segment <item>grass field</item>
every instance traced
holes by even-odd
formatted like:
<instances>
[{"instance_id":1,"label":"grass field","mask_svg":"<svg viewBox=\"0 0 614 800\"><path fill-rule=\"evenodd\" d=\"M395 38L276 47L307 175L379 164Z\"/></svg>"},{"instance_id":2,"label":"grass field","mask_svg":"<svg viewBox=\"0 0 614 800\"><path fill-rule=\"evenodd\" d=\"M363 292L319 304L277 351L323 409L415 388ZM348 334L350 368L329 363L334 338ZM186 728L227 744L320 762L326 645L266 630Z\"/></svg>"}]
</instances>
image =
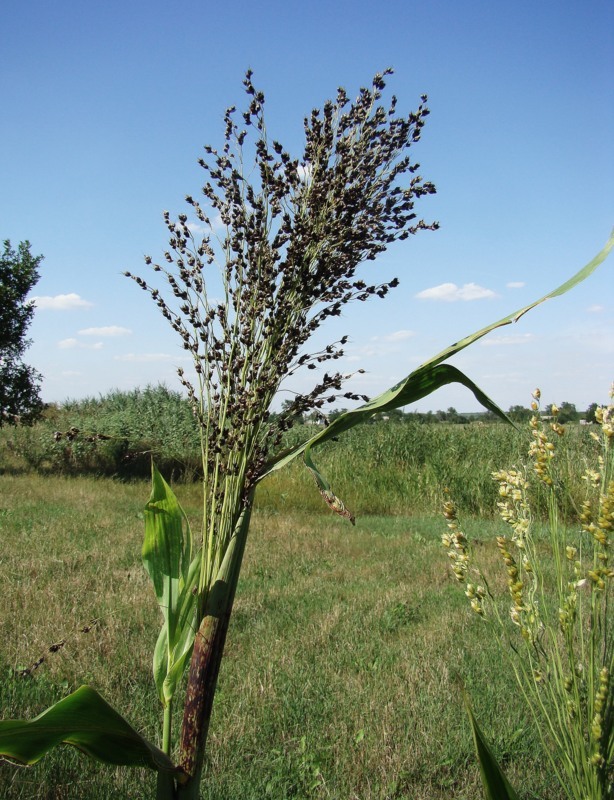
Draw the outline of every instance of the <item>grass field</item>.
<instances>
[{"instance_id":1,"label":"grass field","mask_svg":"<svg viewBox=\"0 0 614 800\"><path fill-rule=\"evenodd\" d=\"M442 487L446 487L467 514L491 515L497 498L497 488L491 478L492 471L521 462L525 458L531 438L528 424L517 429L500 423L444 424L424 424L390 421L361 426L345 433L338 442L326 443L313 454L317 464L334 485L335 490L357 514L404 515L411 513L435 513L440 509ZM47 418L34 427L0 428L0 470L20 474L113 476L123 480L148 479L152 454L163 474L189 482L194 477L199 455L188 448L188 423L158 391L151 394L159 403L144 407L139 417L137 399L131 398L132 405L117 411L108 398L103 408L63 408L60 418ZM270 477L259 489L258 506L283 511L322 512L321 500L308 473L298 462ZM580 474L594 450L590 426L570 425L557 445L557 459L565 476L566 490L578 507L585 489ZM294 427L286 436L287 447L305 440L319 429L311 424ZM66 431L72 424L82 432L71 440L54 438L54 430ZM94 430L114 434L109 440L89 442L85 432Z\"/></svg>"},{"instance_id":2,"label":"grass field","mask_svg":"<svg viewBox=\"0 0 614 800\"><path fill-rule=\"evenodd\" d=\"M460 674L470 690L478 718L522 799L558 800L558 795L524 706L495 644L484 636L481 620L470 613L463 592L451 577L440 539L443 520L423 512L359 516L355 528L318 507L319 514L292 511L287 486L273 483L261 493L250 536L216 698L202 798L210 800L307 798L437 800L481 797L470 732L454 676ZM160 722L149 662L159 627L158 609L139 558L143 524L139 516L149 491L146 483L121 483L107 479L0 474L0 590L3 596L0 617L0 705L3 717L31 717L84 682L92 684L140 730L155 740ZM0 798L27 800L150 798L156 793L153 773L117 770L90 762L69 748L62 748L31 769L0 763ZM475 523L483 563L495 558L495 522ZM197 484L178 486L178 496L198 527L199 492ZM348 487L344 499L361 509L361 486ZM294 489L297 496L318 496L309 482ZM46 659L28 677L18 675L42 656ZM48 648L65 640L55 653Z\"/></svg>"}]
</instances>

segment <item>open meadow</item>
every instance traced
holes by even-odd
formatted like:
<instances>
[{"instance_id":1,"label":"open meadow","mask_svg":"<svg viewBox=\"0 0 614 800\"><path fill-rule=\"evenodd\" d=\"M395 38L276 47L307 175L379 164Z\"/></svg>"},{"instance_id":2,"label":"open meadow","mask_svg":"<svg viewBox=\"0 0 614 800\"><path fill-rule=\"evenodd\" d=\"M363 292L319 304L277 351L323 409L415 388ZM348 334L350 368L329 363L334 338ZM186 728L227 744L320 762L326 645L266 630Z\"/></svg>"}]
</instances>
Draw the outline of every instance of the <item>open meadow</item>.
<instances>
[{"instance_id":1,"label":"open meadow","mask_svg":"<svg viewBox=\"0 0 614 800\"><path fill-rule=\"evenodd\" d=\"M486 570L500 560L494 538L505 526L492 515L496 494L489 471L510 464L525 451L526 435L504 426L400 426L379 424L363 437L358 429L343 438L334 452L318 454L318 463L357 517L355 528L326 509L309 475L298 465L271 477L260 487L216 696L202 796L208 800L310 798L345 800L474 800L482 795L470 731L456 677L461 677L471 695L476 715L521 799L557 800L560 796L510 668L452 575L441 540L446 524L439 511L446 487L456 499ZM85 682L94 686L140 730L156 741L161 720L151 670L151 656L160 625L159 611L140 558L143 530L142 509L150 492L147 482L79 474L41 474L13 466L0 475L0 638L0 705L3 717L32 717ZM65 746L29 769L0 763L0 796L9 800L149 799L155 795L154 773L100 766ZM578 484L589 436L577 426L560 456L568 466L570 486ZM201 502L198 482L175 484L175 491L196 529Z\"/></svg>"}]
</instances>

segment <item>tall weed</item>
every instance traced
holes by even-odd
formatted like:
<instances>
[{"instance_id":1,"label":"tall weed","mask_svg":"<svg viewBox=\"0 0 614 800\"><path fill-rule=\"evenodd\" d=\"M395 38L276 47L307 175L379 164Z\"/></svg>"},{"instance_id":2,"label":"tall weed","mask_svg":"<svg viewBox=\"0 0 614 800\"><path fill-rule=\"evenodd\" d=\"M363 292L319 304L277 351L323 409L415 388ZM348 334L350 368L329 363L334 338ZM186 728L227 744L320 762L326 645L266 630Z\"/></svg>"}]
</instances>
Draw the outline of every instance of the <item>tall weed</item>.
<instances>
[{"instance_id":1,"label":"tall weed","mask_svg":"<svg viewBox=\"0 0 614 800\"><path fill-rule=\"evenodd\" d=\"M592 434L596 441L591 462L582 472L584 491L577 522L567 525L562 512L570 500L567 488L569 472L559 462L560 445L566 433L555 417L547 428L537 415L539 392L535 395L528 463L492 473L499 497L497 506L508 533L496 538L508 592L501 594L502 583L475 563L453 502L447 500L444 511L449 531L442 537L456 577L464 586L473 611L483 619L514 669L520 693L518 699L525 704L537 727L554 775L568 800L609 800L614 797L614 695L610 689L614 670L614 622L611 612L614 572L611 562L612 535L614 531L614 406L598 408L596 414L601 430ZM547 521L542 532L535 513L535 489L547 501Z\"/></svg>"}]
</instances>

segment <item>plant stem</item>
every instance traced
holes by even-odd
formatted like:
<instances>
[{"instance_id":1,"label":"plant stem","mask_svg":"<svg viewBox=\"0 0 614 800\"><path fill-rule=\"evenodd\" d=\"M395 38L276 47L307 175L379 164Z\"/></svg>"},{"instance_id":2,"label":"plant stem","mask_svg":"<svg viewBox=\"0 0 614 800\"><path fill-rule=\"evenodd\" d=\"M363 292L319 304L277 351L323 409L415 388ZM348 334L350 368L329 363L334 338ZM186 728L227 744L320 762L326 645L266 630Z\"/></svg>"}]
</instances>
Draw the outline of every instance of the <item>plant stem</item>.
<instances>
[{"instance_id":1,"label":"plant stem","mask_svg":"<svg viewBox=\"0 0 614 800\"><path fill-rule=\"evenodd\" d=\"M183 780L179 780L175 796L177 800L198 800L200 780L204 759L208 731L219 670L223 652L251 516L252 493L239 517L224 561L229 558L228 572L214 583L207 600L207 608L195 638L188 679L181 737L179 765L184 774Z\"/></svg>"},{"instance_id":2,"label":"plant stem","mask_svg":"<svg viewBox=\"0 0 614 800\"><path fill-rule=\"evenodd\" d=\"M219 670L224 647L230 614L230 610L223 618L208 616L204 619L196 636L190 668L183 721L180 754L180 765L187 775L187 780L178 786L176 796L178 800L198 800L200 780L204 758L206 742Z\"/></svg>"},{"instance_id":3,"label":"plant stem","mask_svg":"<svg viewBox=\"0 0 614 800\"><path fill-rule=\"evenodd\" d=\"M164 709L163 728L163 735L162 748L165 753L170 756L171 754L171 736L172 714L172 700L170 700Z\"/></svg>"},{"instance_id":4,"label":"plant stem","mask_svg":"<svg viewBox=\"0 0 614 800\"><path fill-rule=\"evenodd\" d=\"M168 772L158 771L157 783L156 800L175 800L176 796L175 789L175 783L174 776Z\"/></svg>"}]
</instances>

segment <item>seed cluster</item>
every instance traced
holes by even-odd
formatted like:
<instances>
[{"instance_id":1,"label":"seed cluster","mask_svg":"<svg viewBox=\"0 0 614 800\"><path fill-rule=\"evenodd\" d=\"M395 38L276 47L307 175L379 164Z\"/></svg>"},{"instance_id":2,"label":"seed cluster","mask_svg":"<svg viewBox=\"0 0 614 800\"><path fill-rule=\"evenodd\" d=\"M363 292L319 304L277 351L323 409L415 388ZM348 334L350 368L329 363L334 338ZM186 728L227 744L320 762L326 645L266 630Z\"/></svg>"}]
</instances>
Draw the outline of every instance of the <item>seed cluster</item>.
<instances>
[{"instance_id":1,"label":"seed cluster","mask_svg":"<svg viewBox=\"0 0 614 800\"><path fill-rule=\"evenodd\" d=\"M534 571L533 563L536 558L534 542L530 534L531 514L528 495L529 483L523 470L511 469L492 473L493 480L498 484L499 499L497 506L501 519L512 528L511 542L504 536L497 536L497 545L508 575L508 587L512 602L510 609L511 620L520 628L522 637L535 645L539 640L543 627L536 598L538 579ZM516 559L511 553L512 545L517 553Z\"/></svg>"},{"instance_id":2,"label":"seed cluster","mask_svg":"<svg viewBox=\"0 0 614 800\"><path fill-rule=\"evenodd\" d=\"M196 382L178 370L201 428L210 536L226 538L270 454L300 412L321 411L338 398L366 400L365 396L342 390L348 375L332 370L323 373L310 392L297 394L275 420L269 410L283 380L301 370L315 369L342 358L345 336L315 353L305 349L308 341L327 318L339 317L347 302L385 296L399 280L369 284L356 274L361 263L373 260L393 242L438 225L417 218L414 208L417 198L436 192L432 183L423 180L407 151L419 140L428 112L424 95L416 111L404 116L397 114L395 97L386 108L380 102L389 70L384 71L351 103L344 89L304 119L305 147L302 159L293 158L279 142L269 138L264 117L265 97L253 84L251 70L244 79L247 106L241 113L233 106L224 113L224 143L220 150L207 145L199 164L207 174L200 199L186 196L190 211L173 220L167 211L163 217L169 233L169 247L159 264L147 256L145 260L166 283L165 289L126 272L152 298L194 360Z\"/></svg>"},{"instance_id":3,"label":"seed cluster","mask_svg":"<svg viewBox=\"0 0 614 800\"><path fill-rule=\"evenodd\" d=\"M601 768L608 767L603 752L602 740L604 733L604 719L611 710L611 699L609 694L610 682L610 676L608 668L604 666L600 672L599 677L599 681L594 704L594 715L591 724L590 736L592 749L591 762L594 766Z\"/></svg>"},{"instance_id":4,"label":"seed cluster","mask_svg":"<svg viewBox=\"0 0 614 800\"><path fill-rule=\"evenodd\" d=\"M443 514L447 522L448 531L442 534L442 545L446 548L448 557L451 562L451 568L458 582L466 584L465 593L474 612L483 617L485 614L483 602L486 598L487 590L482 584L475 585L467 580L470 561L468 541L460 526L457 509L454 503L450 500L445 500L443 507Z\"/></svg>"}]
</instances>

